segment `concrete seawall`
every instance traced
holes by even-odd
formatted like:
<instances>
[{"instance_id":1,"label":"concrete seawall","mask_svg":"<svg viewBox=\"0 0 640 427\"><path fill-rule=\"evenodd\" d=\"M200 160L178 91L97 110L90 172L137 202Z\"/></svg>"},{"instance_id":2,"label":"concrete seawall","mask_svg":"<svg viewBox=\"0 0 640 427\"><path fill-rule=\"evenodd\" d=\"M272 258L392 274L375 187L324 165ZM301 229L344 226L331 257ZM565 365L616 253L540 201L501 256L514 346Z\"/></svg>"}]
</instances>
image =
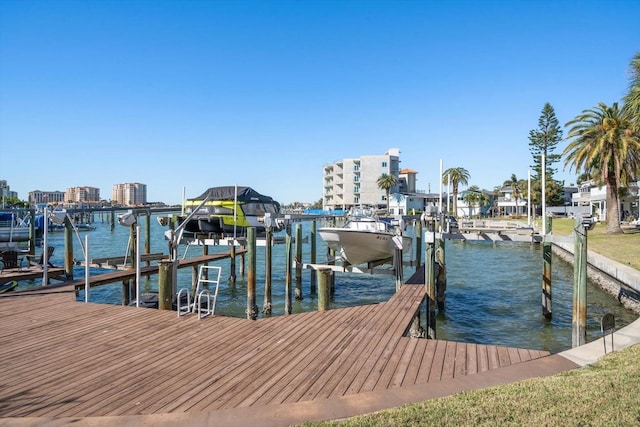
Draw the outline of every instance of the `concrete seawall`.
<instances>
[{"instance_id":1,"label":"concrete seawall","mask_svg":"<svg viewBox=\"0 0 640 427\"><path fill-rule=\"evenodd\" d=\"M587 273L588 277L613 296L625 307L639 314L640 314L640 272L631 267L609 259L592 251L588 251L587 256ZM553 253L562 259L572 264L574 259L574 245L570 243L558 243L554 242L552 246Z\"/></svg>"}]
</instances>

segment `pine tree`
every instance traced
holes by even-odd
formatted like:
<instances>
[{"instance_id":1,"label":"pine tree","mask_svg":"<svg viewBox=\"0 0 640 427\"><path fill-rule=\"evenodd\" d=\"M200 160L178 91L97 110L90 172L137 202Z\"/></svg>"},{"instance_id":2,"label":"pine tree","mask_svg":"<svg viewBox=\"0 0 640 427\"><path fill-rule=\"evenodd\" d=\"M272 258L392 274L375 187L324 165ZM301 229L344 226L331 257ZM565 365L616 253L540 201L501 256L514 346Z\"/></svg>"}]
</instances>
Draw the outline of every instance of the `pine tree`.
<instances>
[{"instance_id":1,"label":"pine tree","mask_svg":"<svg viewBox=\"0 0 640 427\"><path fill-rule=\"evenodd\" d=\"M541 199L542 159L542 155L545 154L545 161L546 197L547 205L555 206L563 204L562 195L562 184L554 180L553 177L557 170L553 165L561 160L561 155L554 153L555 148L562 139L562 130L560 126L553 107L547 102L544 106L538 121L538 129L529 130L529 148L532 155L534 164L531 166L534 172L532 179L539 184L533 187L537 190L532 190L532 199L536 205Z\"/></svg>"},{"instance_id":2,"label":"pine tree","mask_svg":"<svg viewBox=\"0 0 640 427\"><path fill-rule=\"evenodd\" d=\"M550 181L557 170L552 166L561 160L561 155L554 153L555 148L562 139L562 130L560 126L553 107L547 101L543 108L538 123L538 129L529 130L529 148L533 158L534 164L531 166L534 171L534 175L533 179L540 180L542 173L542 164L541 155L545 154L546 178Z\"/></svg>"}]
</instances>

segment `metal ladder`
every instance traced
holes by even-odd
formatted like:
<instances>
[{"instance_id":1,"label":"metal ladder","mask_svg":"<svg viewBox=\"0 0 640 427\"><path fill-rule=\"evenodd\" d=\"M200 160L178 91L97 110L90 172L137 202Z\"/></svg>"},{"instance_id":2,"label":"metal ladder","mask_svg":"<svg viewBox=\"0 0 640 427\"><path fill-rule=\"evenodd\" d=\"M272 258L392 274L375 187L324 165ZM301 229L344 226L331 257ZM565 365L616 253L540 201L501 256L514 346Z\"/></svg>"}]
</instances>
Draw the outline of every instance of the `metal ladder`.
<instances>
[{"instance_id":1,"label":"metal ladder","mask_svg":"<svg viewBox=\"0 0 640 427\"><path fill-rule=\"evenodd\" d=\"M191 313L198 313L198 319L214 315L217 299L221 273L221 267L217 266L211 266L201 265L199 268L197 285L195 290L193 303L191 302L190 293L188 288L184 288L179 291L177 298L177 309L178 317ZM202 289L204 283L211 284L215 284L215 291L213 296L211 296L209 289ZM187 306L181 305L181 297L184 291L187 296ZM206 298L206 309L201 308ZM210 278L214 275L215 279Z\"/></svg>"}]
</instances>

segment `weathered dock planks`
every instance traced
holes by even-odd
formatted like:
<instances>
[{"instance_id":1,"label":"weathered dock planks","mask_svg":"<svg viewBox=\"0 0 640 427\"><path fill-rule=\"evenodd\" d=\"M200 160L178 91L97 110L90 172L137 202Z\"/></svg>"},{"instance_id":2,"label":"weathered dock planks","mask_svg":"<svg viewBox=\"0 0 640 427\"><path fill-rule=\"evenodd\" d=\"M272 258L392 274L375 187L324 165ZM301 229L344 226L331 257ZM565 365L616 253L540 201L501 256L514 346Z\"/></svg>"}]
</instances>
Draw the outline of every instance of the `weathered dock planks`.
<instances>
[{"instance_id":1,"label":"weathered dock planks","mask_svg":"<svg viewBox=\"0 0 640 427\"><path fill-rule=\"evenodd\" d=\"M486 345L409 338L406 333L424 298L424 284L406 284L389 301L378 304L250 320L217 316L199 320L195 316L177 317L175 312L122 306L80 303L75 301L73 285L0 297L0 355L3 361L0 371L0 417L78 417L196 412L337 398L371 391L410 386L470 375L545 356L547 352Z\"/></svg>"},{"instance_id":2,"label":"weathered dock planks","mask_svg":"<svg viewBox=\"0 0 640 427\"><path fill-rule=\"evenodd\" d=\"M0 285L13 281L24 281L37 279L43 277L43 271L42 267L36 266L28 266L19 268L5 269L0 270ZM58 267L51 267L47 269L48 276L50 279L63 280L65 273L65 269Z\"/></svg>"}]
</instances>

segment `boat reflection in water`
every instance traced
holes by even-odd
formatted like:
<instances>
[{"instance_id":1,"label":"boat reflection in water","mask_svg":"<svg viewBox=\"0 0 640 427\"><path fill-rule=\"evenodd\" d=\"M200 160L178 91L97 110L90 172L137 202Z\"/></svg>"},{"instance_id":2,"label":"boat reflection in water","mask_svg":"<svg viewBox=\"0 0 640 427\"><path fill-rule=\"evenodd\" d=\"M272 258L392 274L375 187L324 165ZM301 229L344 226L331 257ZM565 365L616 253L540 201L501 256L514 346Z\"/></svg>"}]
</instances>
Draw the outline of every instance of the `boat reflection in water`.
<instances>
[{"instance_id":1,"label":"boat reflection in water","mask_svg":"<svg viewBox=\"0 0 640 427\"><path fill-rule=\"evenodd\" d=\"M348 220L343 227L323 227L318 229L318 233L328 247L335 251L339 256L353 265L375 262L392 261L395 249L401 247L404 254L411 250L412 238L401 234L402 224L395 225L380 219L373 208L354 208L350 211Z\"/></svg>"}]
</instances>

